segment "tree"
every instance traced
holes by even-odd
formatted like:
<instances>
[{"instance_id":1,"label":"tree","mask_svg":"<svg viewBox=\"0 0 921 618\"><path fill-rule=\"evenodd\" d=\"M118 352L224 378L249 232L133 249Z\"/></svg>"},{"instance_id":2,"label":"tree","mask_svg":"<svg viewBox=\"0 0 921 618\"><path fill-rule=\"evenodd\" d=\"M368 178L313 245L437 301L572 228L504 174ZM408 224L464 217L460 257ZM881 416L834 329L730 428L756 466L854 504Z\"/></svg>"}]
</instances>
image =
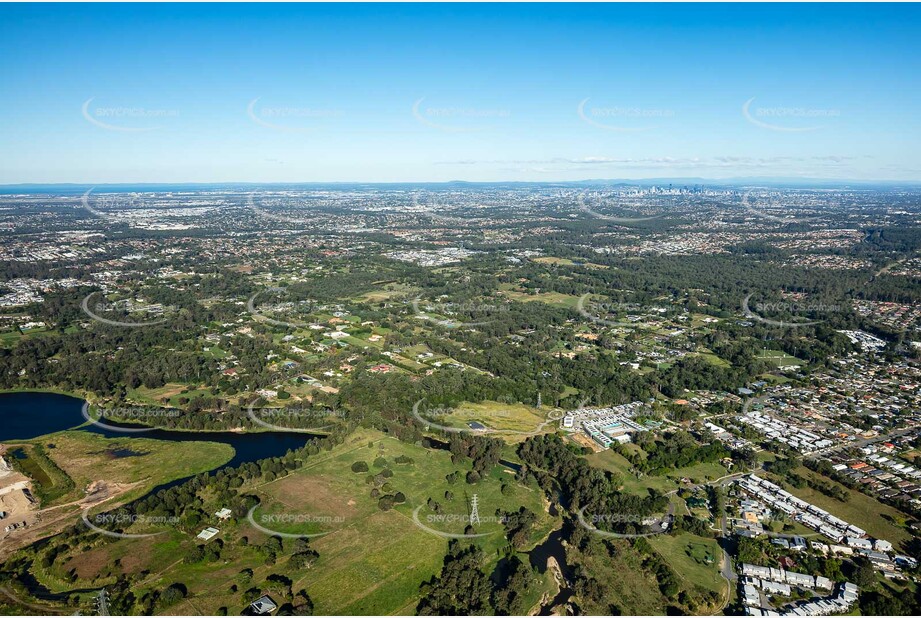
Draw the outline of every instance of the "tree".
<instances>
[{"instance_id":1,"label":"tree","mask_svg":"<svg viewBox=\"0 0 921 618\"><path fill-rule=\"evenodd\" d=\"M187 564L191 564L199 562L204 559L204 547L201 545L196 545L189 550L183 560Z\"/></svg>"},{"instance_id":2,"label":"tree","mask_svg":"<svg viewBox=\"0 0 921 618\"><path fill-rule=\"evenodd\" d=\"M187 594L187 589L182 583L173 583L164 590L159 596L157 604L159 607L164 608L169 606L185 598Z\"/></svg>"},{"instance_id":3,"label":"tree","mask_svg":"<svg viewBox=\"0 0 921 618\"><path fill-rule=\"evenodd\" d=\"M285 598L291 598L292 592L291 590L292 580L281 574L274 573L267 576L265 581L263 584L263 589L270 592Z\"/></svg>"},{"instance_id":4,"label":"tree","mask_svg":"<svg viewBox=\"0 0 921 618\"><path fill-rule=\"evenodd\" d=\"M476 546L463 547L455 540L451 540L440 576L423 584L420 589L422 598L417 607L417 615L480 615L492 613L490 602L491 586L489 578L480 567L484 560L483 552Z\"/></svg>"},{"instance_id":5,"label":"tree","mask_svg":"<svg viewBox=\"0 0 921 618\"><path fill-rule=\"evenodd\" d=\"M510 560L508 573L503 584L498 588L494 590L493 599L495 610L498 615L524 615L529 608L525 606L527 600L526 596L535 580L534 575L529 563L522 561L518 555L514 555Z\"/></svg>"},{"instance_id":6,"label":"tree","mask_svg":"<svg viewBox=\"0 0 921 618\"><path fill-rule=\"evenodd\" d=\"M313 616L314 605L311 599L305 590L301 589L295 596L292 604L294 609L293 615L306 616Z\"/></svg>"},{"instance_id":7,"label":"tree","mask_svg":"<svg viewBox=\"0 0 921 618\"><path fill-rule=\"evenodd\" d=\"M314 550L306 550L292 555L288 561L289 568L293 570L298 570L304 568L308 568L312 566L319 556L319 554Z\"/></svg>"},{"instance_id":8,"label":"tree","mask_svg":"<svg viewBox=\"0 0 921 618\"><path fill-rule=\"evenodd\" d=\"M851 577L853 582L863 591L867 591L874 587L877 580L876 571L871 562L863 556L859 556L854 559L854 569Z\"/></svg>"},{"instance_id":9,"label":"tree","mask_svg":"<svg viewBox=\"0 0 921 618\"><path fill-rule=\"evenodd\" d=\"M529 540L532 527L537 520L537 515L522 505L517 512L503 512L497 509L497 514L503 522L505 530L506 536L514 548L519 549L525 545Z\"/></svg>"}]
</instances>

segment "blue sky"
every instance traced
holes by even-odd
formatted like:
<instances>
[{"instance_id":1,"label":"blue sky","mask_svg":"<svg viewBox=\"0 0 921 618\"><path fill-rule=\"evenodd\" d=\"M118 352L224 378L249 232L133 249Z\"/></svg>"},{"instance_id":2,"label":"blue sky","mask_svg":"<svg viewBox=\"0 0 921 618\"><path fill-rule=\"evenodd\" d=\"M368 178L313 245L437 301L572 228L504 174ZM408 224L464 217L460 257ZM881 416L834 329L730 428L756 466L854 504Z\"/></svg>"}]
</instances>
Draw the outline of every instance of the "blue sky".
<instances>
[{"instance_id":1,"label":"blue sky","mask_svg":"<svg viewBox=\"0 0 921 618\"><path fill-rule=\"evenodd\" d=\"M914 5L209 5L4 5L0 14L0 183L49 182L105 183L116 182L478 181L674 177L807 177L921 181L921 7Z\"/></svg>"}]
</instances>

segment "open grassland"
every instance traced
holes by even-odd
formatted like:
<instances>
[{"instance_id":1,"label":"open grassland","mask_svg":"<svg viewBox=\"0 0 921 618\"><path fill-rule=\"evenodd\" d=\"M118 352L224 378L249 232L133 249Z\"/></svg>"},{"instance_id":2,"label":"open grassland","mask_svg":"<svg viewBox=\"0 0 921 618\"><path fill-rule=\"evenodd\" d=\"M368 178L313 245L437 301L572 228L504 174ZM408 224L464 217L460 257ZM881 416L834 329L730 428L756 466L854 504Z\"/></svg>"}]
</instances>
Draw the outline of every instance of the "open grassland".
<instances>
[{"instance_id":1,"label":"open grassland","mask_svg":"<svg viewBox=\"0 0 921 618\"><path fill-rule=\"evenodd\" d=\"M622 490L629 493L645 496L650 488L663 493L676 489L679 485L674 480L664 476L657 476L645 475L638 479L631 470L631 465L623 456L611 450L605 450L585 457L591 465L604 469L616 474L622 483Z\"/></svg>"},{"instance_id":2,"label":"open grassland","mask_svg":"<svg viewBox=\"0 0 921 618\"><path fill-rule=\"evenodd\" d=\"M324 614L391 614L408 603L414 607L419 597L419 586L422 581L438 573L447 545L447 540L418 530L405 515L395 510L385 512L368 512L357 525L317 540L313 545L322 555L313 571L299 583L308 589L316 605L316 612Z\"/></svg>"},{"instance_id":3,"label":"open grassland","mask_svg":"<svg viewBox=\"0 0 921 618\"><path fill-rule=\"evenodd\" d=\"M153 571L149 581L156 580L158 568L165 568L181 559L187 547L183 534L173 528L163 526L136 529L132 532L158 532L153 537L122 539L113 543L111 537L96 535L79 547L61 553L49 567L33 563L32 572L36 579L53 592L62 592L78 587L90 587L110 585L121 575L136 575L144 571ZM76 580L71 581L70 572L76 576Z\"/></svg>"},{"instance_id":4,"label":"open grassland","mask_svg":"<svg viewBox=\"0 0 921 618\"><path fill-rule=\"evenodd\" d=\"M693 329L708 328L722 320L709 315L697 313L690 313L690 327ZM711 321L716 319L716 322Z\"/></svg>"},{"instance_id":5,"label":"open grassland","mask_svg":"<svg viewBox=\"0 0 921 618\"><path fill-rule=\"evenodd\" d=\"M197 397L203 397L208 398L213 396L210 388L202 385L194 385L175 383L169 383L161 387L153 389L141 386L135 389L128 389L126 400L137 404L161 407L165 406L177 408L183 408L187 404L182 400L187 399L191 400ZM235 395L225 395L227 402L238 403L244 393L239 393Z\"/></svg>"},{"instance_id":6,"label":"open grassland","mask_svg":"<svg viewBox=\"0 0 921 618\"><path fill-rule=\"evenodd\" d=\"M576 296L568 295L557 292L545 292L533 294L513 289L509 286L500 286L503 295L512 300L520 302L543 302L550 305L566 308L576 308L580 297Z\"/></svg>"},{"instance_id":7,"label":"open grassland","mask_svg":"<svg viewBox=\"0 0 921 618\"><path fill-rule=\"evenodd\" d=\"M95 480L126 485L138 484L137 488L125 497L140 495L154 486L218 467L233 458L233 448L228 445L210 442L181 443L135 437L109 438L86 431L65 431L45 436L22 444L34 465L42 469L34 478L43 488L47 479L54 486L69 485L67 493L53 492L53 498L41 506L45 507L82 497L87 486ZM36 455L37 446L55 466L43 465L42 458ZM61 478L62 471L69 483Z\"/></svg>"},{"instance_id":8,"label":"open grassland","mask_svg":"<svg viewBox=\"0 0 921 618\"><path fill-rule=\"evenodd\" d=\"M731 363L711 352L705 352L698 355L709 362L715 366L725 368L732 367Z\"/></svg>"},{"instance_id":9,"label":"open grassland","mask_svg":"<svg viewBox=\"0 0 921 618\"><path fill-rule=\"evenodd\" d=\"M657 552L661 554L678 575L682 579L694 585L716 592L725 593L726 581L721 577L719 568L720 552L717 542L713 539L707 539L686 533L681 533L676 535L664 534L649 538L649 542Z\"/></svg>"},{"instance_id":10,"label":"open grassland","mask_svg":"<svg viewBox=\"0 0 921 618\"><path fill-rule=\"evenodd\" d=\"M522 404L505 404L493 401L486 401L478 403L463 402L451 415L439 417L438 422L455 427L467 427L469 423L479 423L490 429L500 432L532 432L539 428L547 419L547 411Z\"/></svg>"},{"instance_id":11,"label":"open grassland","mask_svg":"<svg viewBox=\"0 0 921 618\"><path fill-rule=\"evenodd\" d=\"M772 350L759 350L754 354L755 358L761 359L777 367L793 365L800 366L804 364L802 360L783 352Z\"/></svg>"},{"instance_id":12,"label":"open grassland","mask_svg":"<svg viewBox=\"0 0 921 618\"><path fill-rule=\"evenodd\" d=\"M190 394L181 395L187 389L195 389L189 385L178 383L168 383L163 386L158 388L149 388L141 386L135 389L129 389L128 394L128 398L133 401L143 404L156 405L161 405L165 400L175 404L180 396L192 397Z\"/></svg>"},{"instance_id":13,"label":"open grassland","mask_svg":"<svg viewBox=\"0 0 921 618\"><path fill-rule=\"evenodd\" d=\"M548 256L533 257L532 260L533 262L543 264L548 264L564 266L573 266L577 264L574 261L568 258L564 258Z\"/></svg>"},{"instance_id":14,"label":"open grassland","mask_svg":"<svg viewBox=\"0 0 921 618\"><path fill-rule=\"evenodd\" d=\"M225 607L230 614L239 614L245 606L243 590L260 586L271 573L280 573L292 580L294 592L305 588L315 604L315 614L412 614L419 599L419 585L439 572L449 539L432 532L463 533L468 520L470 495L478 494L481 522L475 532L486 535L472 540L483 547L491 570L508 542L495 510L516 511L522 505L539 515L529 543L537 543L559 522L548 515L542 492L516 483L508 470L498 465L476 484L465 483L469 462L452 463L450 453L401 442L375 431L359 429L343 444L308 458L303 467L275 480L244 486L243 490L260 498L251 520L202 521L193 526L162 526L157 537L117 540L103 538L91 547L70 551L40 576L49 586L64 582L65 574L73 568L79 577L70 587L104 585L120 573L150 572L135 594L180 582L188 588L188 598L162 612L170 614L215 614ZM292 540L283 538L284 549L274 564L268 564L258 548L270 536L260 527L276 533L321 535L308 540L320 556L311 567L293 568L287 562ZM218 528L224 547L219 561L188 564L182 558L199 543L193 535L210 524ZM403 492L407 502L382 511L366 478L387 468L393 472L387 492ZM224 506L217 498L205 496L207 512L213 512ZM360 473L351 471L354 462L365 462L371 471ZM438 514L427 505L429 498L441 504ZM445 477L452 472L460 472L457 482L449 483ZM241 577L241 570L253 568L253 577Z\"/></svg>"},{"instance_id":15,"label":"open grassland","mask_svg":"<svg viewBox=\"0 0 921 618\"><path fill-rule=\"evenodd\" d=\"M419 289L412 286L401 283L394 283L390 282L378 288L353 298L358 302L382 303L396 297L409 295L414 293L418 293Z\"/></svg>"},{"instance_id":16,"label":"open grassland","mask_svg":"<svg viewBox=\"0 0 921 618\"><path fill-rule=\"evenodd\" d=\"M43 328L35 328L22 331L17 327L16 328L0 332L0 347L11 348L16 346L23 339L29 337L41 337L51 335L53 331Z\"/></svg>"},{"instance_id":17,"label":"open grassland","mask_svg":"<svg viewBox=\"0 0 921 618\"><path fill-rule=\"evenodd\" d=\"M631 466L628 460L621 455L611 450L606 450L585 456L589 463L595 466L609 471L618 475L622 482L622 490L639 495L646 495L649 488L664 493L678 488L680 479L687 478L697 484L717 479L729 473L720 463L701 463L670 471L665 475L642 475L639 479L631 470ZM628 444L626 448L639 449L636 445Z\"/></svg>"},{"instance_id":18,"label":"open grassland","mask_svg":"<svg viewBox=\"0 0 921 618\"><path fill-rule=\"evenodd\" d=\"M19 340L24 335L17 329L11 330L0 332L0 347L11 348L18 344Z\"/></svg>"},{"instance_id":19,"label":"open grassland","mask_svg":"<svg viewBox=\"0 0 921 618\"><path fill-rule=\"evenodd\" d=\"M688 478L694 483L698 484L717 479L729 474L726 468L718 462L712 462L708 463L701 463L668 472L667 476L674 479Z\"/></svg>"},{"instance_id":20,"label":"open grassland","mask_svg":"<svg viewBox=\"0 0 921 618\"><path fill-rule=\"evenodd\" d=\"M329 533L311 542L321 556L311 573L294 587L307 587L319 614L377 613L386 614L405 609L408 599L418 599L418 585L438 572L448 539L422 529L414 520L413 513L420 507L417 517L421 525L450 534L463 533L469 511L468 497L474 492L479 496L481 525L476 532L489 535L477 539L489 556L495 556L497 550L505 545L501 524L495 521L495 509L514 510L523 505L541 515L540 531L533 536L535 540L550 530L554 522L546 515L540 492L513 484L510 475L497 466L484 481L468 486L463 479L469 465L453 465L447 452L427 450L366 430L329 453L322 453L294 474L259 488L265 497L265 519L282 521L282 513L296 514L295 519L319 520L300 529ZM395 475L389 480L393 489L406 495L406 503L388 511L381 511L365 480L368 473L352 473L351 465L359 460L368 464L373 474L384 469L373 464L382 457ZM425 505L430 498L443 505L440 515ZM447 475L460 470L461 478L453 485L444 480ZM503 479L510 485L505 495L500 491ZM413 463L396 463L398 457L412 458ZM289 533L297 530L297 524L281 530ZM451 500L444 497L448 490L455 495ZM255 514L257 523L262 517L261 510Z\"/></svg>"}]
</instances>

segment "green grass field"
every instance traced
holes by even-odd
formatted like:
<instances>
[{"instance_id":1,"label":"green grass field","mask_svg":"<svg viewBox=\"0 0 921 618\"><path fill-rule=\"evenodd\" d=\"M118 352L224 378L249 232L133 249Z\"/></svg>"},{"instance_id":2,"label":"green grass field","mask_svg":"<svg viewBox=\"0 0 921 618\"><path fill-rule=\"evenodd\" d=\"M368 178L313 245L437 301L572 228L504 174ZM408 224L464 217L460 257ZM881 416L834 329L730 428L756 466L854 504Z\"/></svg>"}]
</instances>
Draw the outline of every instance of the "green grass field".
<instances>
[{"instance_id":1,"label":"green grass field","mask_svg":"<svg viewBox=\"0 0 921 618\"><path fill-rule=\"evenodd\" d=\"M892 522L902 522L909 519L907 515L864 494L857 490L849 489L830 479L801 466L795 472L801 476L815 478L827 483L846 490L851 498L846 502L841 502L809 487L801 489L792 487L788 490L798 497L822 508L842 519L865 530L872 536L890 541L896 546L911 539L911 535L907 529Z\"/></svg>"},{"instance_id":2,"label":"green grass field","mask_svg":"<svg viewBox=\"0 0 921 618\"><path fill-rule=\"evenodd\" d=\"M667 476L674 479L680 479L686 477L695 483L701 483L719 478L728 474L727 469L717 462L711 463L701 463L683 468L677 469L668 473Z\"/></svg>"},{"instance_id":3,"label":"green grass field","mask_svg":"<svg viewBox=\"0 0 921 618\"><path fill-rule=\"evenodd\" d=\"M714 480L728 474L727 470L719 463L702 463L674 470L665 475L657 476L648 474L638 478L632 473L630 464L624 457L610 450L606 450L586 456L587 460L593 465L615 473L622 479L624 491L644 496L649 488L664 493L678 488L680 479L687 477L694 483L702 483L710 480ZM627 448L636 449L640 448L631 444Z\"/></svg>"},{"instance_id":4,"label":"green grass field","mask_svg":"<svg viewBox=\"0 0 921 618\"><path fill-rule=\"evenodd\" d=\"M642 566L643 557L625 541L616 540L609 543L616 550L612 552L599 551L581 552L573 547L567 547L567 559L570 563L577 562L585 566L600 583L604 592L605 604L600 606L586 605L582 598L582 610L588 615L610 615L610 605L615 605L623 615L665 615L665 607L655 578L645 571Z\"/></svg>"},{"instance_id":5,"label":"green grass field","mask_svg":"<svg viewBox=\"0 0 921 618\"><path fill-rule=\"evenodd\" d=\"M128 389L128 398L143 404L157 405L161 405L163 398L166 398L172 402L180 397L180 393L189 386L179 383L168 383L161 387L153 389L141 386L135 389Z\"/></svg>"},{"instance_id":6,"label":"green grass field","mask_svg":"<svg viewBox=\"0 0 921 618\"><path fill-rule=\"evenodd\" d=\"M681 578L693 584L715 592L724 592L726 585L725 580L721 577L719 569L720 550L716 541L712 539L706 539L686 533L681 533L674 536L667 534L659 535L649 538L650 543L666 560Z\"/></svg>"},{"instance_id":7,"label":"green grass field","mask_svg":"<svg viewBox=\"0 0 921 618\"><path fill-rule=\"evenodd\" d=\"M103 586L121 572L150 572L135 594L181 581L189 590L188 598L163 612L171 614L214 614L224 606L233 615L244 609L242 590L261 583L270 573L281 573L293 580L293 590L307 589L315 605L315 614L412 614L418 601L420 584L439 572L449 539L422 529L412 516L419 506L418 520L425 526L446 533L463 533L472 492L479 496L481 524L476 531L488 535L472 540L482 546L492 568L506 544L501 523L495 519L496 509L515 510L524 505L540 516L530 539L535 544L559 523L546 513L541 491L516 484L508 471L498 466L479 482L470 486L463 480L470 464L452 464L450 454L398 441L376 431L359 429L342 445L308 458L304 467L273 481L243 487L246 492L259 496L261 503L252 516L257 524L277 532L299 534L329 533L309 540L321 556L311 568L292 569L286 564L287 556L280 556L277 565L267 565L256 549L268 536L244 519L226 522L202 521L195 529L215 524L225 545L220 562L185 564L181 558L197 543L191 534L167 527L158 537L102 542L92 547L70 552L40 578L51 586L69 569L75 568L80 578L72 585ZM382 470L373 463L382 456L393 473L391 490L405 493L406 503L382 512L363 473L353 473L350 466L357 461L367 462L372 473ZM243 568L254 568L252 582L232 592ZM442 505L440 515L433 512L426 504L430 497ZM460 480L449 485L445 475L460 470ZM212 512L223 506L216 500L205 507ZM396 457L412 458L413 463L396 463ZM500 490L505 480L509 486L505 493ZM446 498L445 491L453 491L453 498Z\"/></svg>"},{"instance_id":8,"label":"green grass field","mask_svg":"<svg viewBox=\"0 0 921 618\"><path fill-rule=\"evenodd\" d=\"M420 289L401 283L389 282L380 288L367 292L352 299L358 302L381 303L395 297L417 293Z\"/></svg>"},{"instance_id":9,"label":"green grass field","mask_svg":"<svg viewBox=\"0 0 921 618\"><path fill-rule=\"evenodd\" d=\"M512 479L502 468L496 468L488 478L472 486L460 480L452 486L444 479L447 474L460 469L464 475L468 467L452 465L447 453L422 449L372 432L361 432L346 445L321 455L296 474L261 487L273 509L302 513L314 513L337 522L329 524L330 534L316 539L313 544L321 555L317 568L329 561L329 566L304 581L316 605L316 612L326 614L359 613L392 613L404 608L407 599L416 599L420 582L438 572L448 539L429 533L416 525L412 517L417 507L422 507L418 517L423 525L450 534L463 533L469 502L465 495L478 493L482 523L478 532L490 534L477 540L489 556L505 544L500 523L492 521L496 508L515 509L522 505L543 516L541 528L535 539L549 531L554 522L545 514L540 492L509 483L511 491L504 495L500 492L502 479ZM369 498L365 475L351 472L352 462L365 461L375 472L374 459L384 456L394 473L391 482L393 489L406 494L407 502L385 513L378 509L377 500ZM424 505L430 497L442 504L443 512L438 516ZM398 464L393 460L402 455L414 459L414 464ZM444 497L446 490L455 493L450 501ZM367 448L367 442L374 440L375 448ZM417 548L412 552L400 551L406 547Z\"/></svg>"},{"instance_id":10,"label":"green grass field","mask_svg":"<svg viewBox=\"0 0 921 618\"><path fill-rule=\"evenodd\" d=\"M677 578L680 592L671 599L664 597L659 590L659 583L653 573L644 566L644 555L628 542L621 540L606 541L603 545L595 540L590 551L581 551L574 547L567 547L567 559L570 563L584 566L598 582L604 598L599 602L577 596L576 600L585 615L610 615L614 608L623 615L665 615L669 604L680 598L684 604L691 604L694 615L710 615L717 607L718 599L725 597L727 584L719 574L719 550L715 541L684 533L677 536L661 535L649 539L653 551L660 555L669 563ZM714 557L713 563L707 564L706 556Z\"/></svg>"},{"instance_id":11,"label":"green grass field","mask_svg":"<svg viewBox=\"0 0 921 618\"><path fill-rule=\"evenodd\" d=\"M562 265L569 266L576 265L571 259L565 258L555 257L549 256L533 257L532 260L533 262L543 264Z\"/></svg>"},{"instance_id":12,"label":"green grass field","mask_svg":"<svg viewBox=\"0 0 921 618\"><path fill-rule=\"evenodd\" d=\"M701 353L699 356L714 365L718 367L727 368L732 366L731 363L712 353Z\"/></svg>"},{"instance_id":13,"label":"green grass field","mask_svg":"<svg viewBox=\"0 0 921 618\"><path fill-rule=\"evenodd\" d=\"M590 464L617 474L623 483L622 490L626 492L638 495L647 495L649 488L655 489L663 493L676 489L679 483L665 476L656 476L646 475L638 480L631 471L630 463L621 455L610 450L605 450L600 452L587 455L586 458Z\"/></svg>"},{"instance_id":14,"label":"green grass field","mask_svg":"<svg viewBox=\"0 0 921 618\"><path fill-rule=\"evenodd\" d=\"M479 403L464 402L450 415L439 417L438 422L452 427L467 427L469 422L477 422L498 432L531 432L537 429L546 419L547 410L541 410L522 404L504 404L492 401L487 401Z\"/></svg>"},{"instance_id":15,"label":"green grass field","mask_svg":"<svg viewBox=\"0 0 921 618\"><path fill-rule=\"evenodd\" d=\"M544 292L536 294L531 294L511 289L502 290L502 294L514 301L523 302L543 302L550 305L566 308L576 308L580 297L568 295L556 292Z\"/></svg>"},{"instance_id":16,"label":"green grass field","mask_svg":"<svg viewBox=\"0 0 921 618\"><path fill-rule=\"evenodd\" d=\"M37 445L41 445L45 454L59 470L44 469L36 480L49 479L54 487L69 486L67 492L51 491L51 498L42 508L83 497L83 490L93 481L126 484L138 483L138 487L127 493L125 498L141 495L153 486L217 467L233 458L233 448L228 445L210 442L182 443L131 437L109 439L97 434L83 431L64 431L22 443L30 452ZM41 467L41 458L30 458L34 465ZM60 471L70 480L70 484L60 477ZM11 448L15 448L17 443L10 443Z\"/></svg>"},{"instance_id":17,"label":"green grass field","mask_svg":"<svg viewBox=\"0 0 921 618\"><path fill-rule=\"evenodd\" d=\"M229 353L217 346L211 345L213 346L203 346L203 350L204 354L216 359L221 359L225 358Z\"/></svg>"},{"instance_id":18,"label":"green grass field","mask_svg":"<svg viewBox=\"0 0 921 618\"><path fill-rule=\"evenodd\" d=\"M18 329L14 330L11 330L0 332L0 347L10 348L15 347L23 336Z\"/></svg>"},{"instance_id":19,"label":"green grass field","mask_svg":"<svg viewBox=\"0 0 921 618\"><path fill-rule=\"evenodd\" d=\"M755 358L762 359L772 364L777 367L792 365L800 366L806 363L802 360L783 352L772 350L762 350L764 349L758 351L754 354Z\"/></svg>"},{"instance_id":20,"label":"green grass field","mask_svg":"<svg viewBox=\"0 0 921 618\"><path fill-rule=\"evenodd\" d=\"M23 332L18 328L11 329L0 332L0 347L9 348L14 348L23 339L30 337L41 337L50 335L55 332L43 327L30 329Z\"/></svg>"},{"instance_id":21,"label":"green grass field","mask_svg":"<svg viewBox=\"0 0 921 618\"><path fill-rule=\"evenodd\" d=\"M689 327L694 330L709 330L721 321L721 320L717 318L717 322L712 322L708 320L714 320L714 316L710 316L705 314L695 313L690 313L690 322Z\"/></svg>"}]
</instances>

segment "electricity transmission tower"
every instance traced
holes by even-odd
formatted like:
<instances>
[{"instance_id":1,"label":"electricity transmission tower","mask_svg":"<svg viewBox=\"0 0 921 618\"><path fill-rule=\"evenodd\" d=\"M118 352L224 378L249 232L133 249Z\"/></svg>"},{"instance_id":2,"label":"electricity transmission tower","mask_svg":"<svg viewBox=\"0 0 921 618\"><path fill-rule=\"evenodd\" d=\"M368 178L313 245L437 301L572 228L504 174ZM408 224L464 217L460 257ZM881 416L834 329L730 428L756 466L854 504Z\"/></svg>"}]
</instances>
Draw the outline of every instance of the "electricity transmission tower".
<instances>
[{"instance_id":1,"label":"electricity transmission tower","mask_svg":"<svg viewBox=\"0 0 921 618\"><path fill-rule=\"evenodd\" d=\"M480 524L480 521L478 511L478 494L473 494L471 498L470 504L471 508L470 517L470 524L471 526Z\"/></svg>"}]
</instances>

